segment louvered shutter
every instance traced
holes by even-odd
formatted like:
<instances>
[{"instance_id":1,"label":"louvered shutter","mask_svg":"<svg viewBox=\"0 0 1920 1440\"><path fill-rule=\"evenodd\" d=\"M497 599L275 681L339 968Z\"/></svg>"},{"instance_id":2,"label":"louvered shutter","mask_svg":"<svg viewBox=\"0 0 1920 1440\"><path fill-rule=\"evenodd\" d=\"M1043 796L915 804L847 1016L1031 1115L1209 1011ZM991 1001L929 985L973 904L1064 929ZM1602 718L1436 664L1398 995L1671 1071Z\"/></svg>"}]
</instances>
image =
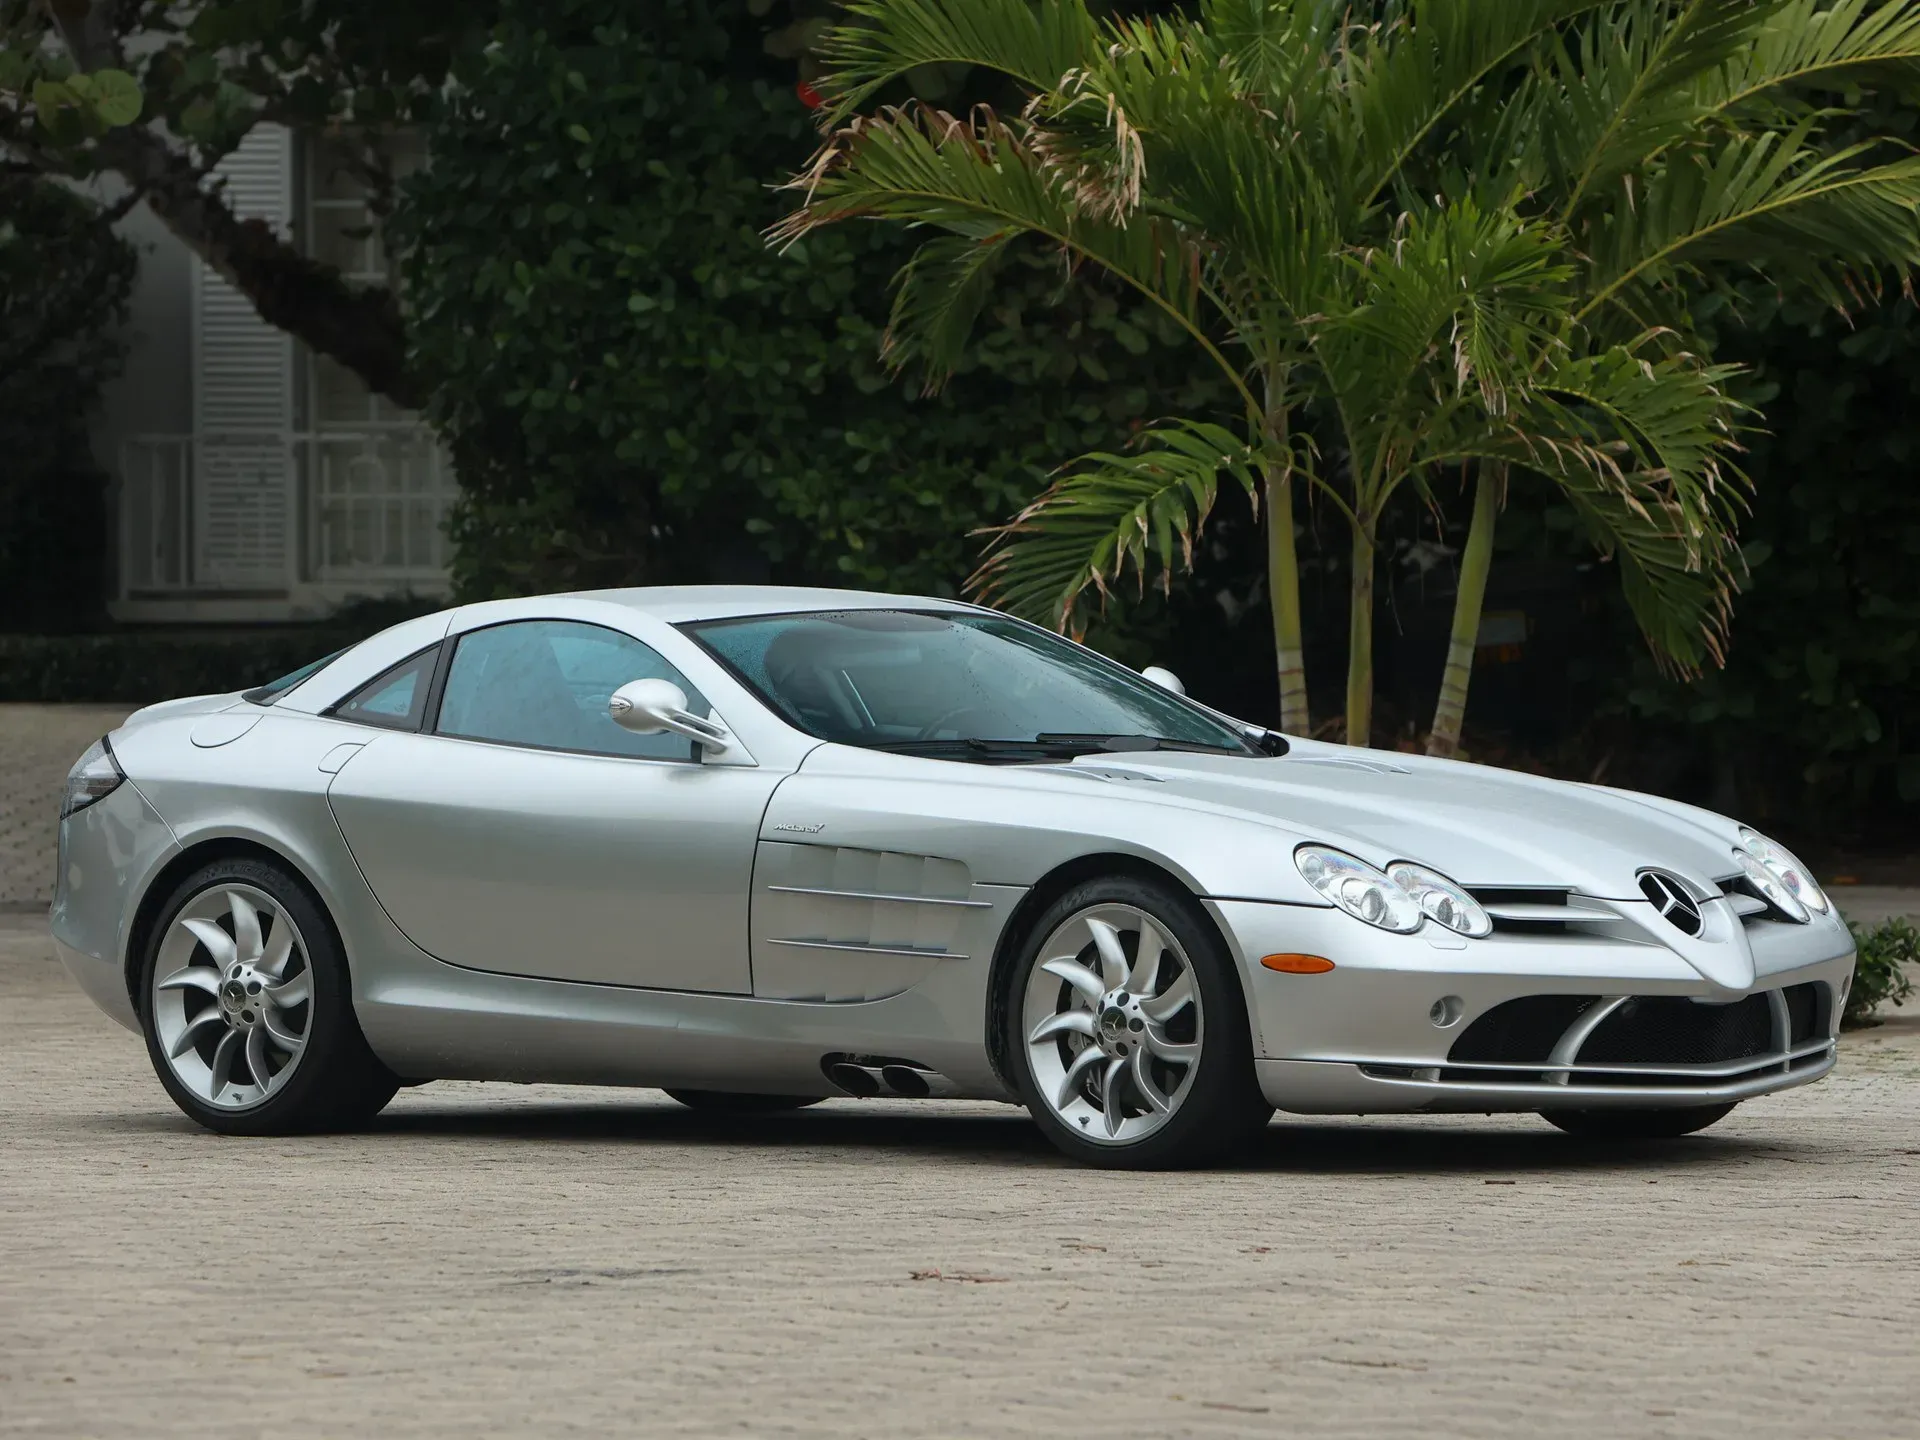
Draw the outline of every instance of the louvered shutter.
<instances>
[{"instance_id":1,"label":"louvered shutter","mask_svg":"<svg viewBox=\"0 0 1920 1440\"><path fill-rule=\"evenodd\" d=\"M261 321L248 300L203 263L194 262L195 531L195 575L200 584L227 589L284 588L289 581L294 481L292 450L294 357L291 337ZM292 134L284 126L257 125L218 167L228 204L241 219L262 219L284 236L293 218Z\"/></svg>"}]
</instances>

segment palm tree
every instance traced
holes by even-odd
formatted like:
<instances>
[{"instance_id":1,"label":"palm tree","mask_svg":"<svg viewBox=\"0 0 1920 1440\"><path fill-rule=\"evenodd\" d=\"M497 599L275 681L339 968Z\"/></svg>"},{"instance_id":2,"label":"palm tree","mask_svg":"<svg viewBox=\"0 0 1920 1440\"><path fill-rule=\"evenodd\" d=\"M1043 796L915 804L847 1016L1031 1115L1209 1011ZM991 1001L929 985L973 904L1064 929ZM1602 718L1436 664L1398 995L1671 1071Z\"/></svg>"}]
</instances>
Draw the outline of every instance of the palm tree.
<instances>
[{"instance_id":1,"label":"palm tree","mask_svg":"<svg viewBox=\"0 0 1920 1440\"><path fill-rule=\"evenodd\" d=\"M863 216L937 229L901 276L889 339L896 360L923 362L935 379L953 365L1009 245L1034 237L1117 279L1179 322L1234 387L1245 411L1236 427L1180 418L1149 427L1128 453L1085 455L998 537L975 581L1002 602L1064 625L1127 570L1168 572L1185 558L1225 476L1263 504L1284 729L1307 725L1292 510L1296 478L1317 488L1349 521L1353 551L1347 728L1363 744L1370 730L1373 555L1381 515L1400 490L1450 466L1533 467L1561 483L1643 593L1718 617L1730 558L1720 456L1732 438L1722 374L1676 350L1647 357L1647 335L1593 344L1570 323L1578 299L1561 231L1525 218L1489 185L1436 204L1405 185L1455 113L1601 0L1430 0L1371 28L1349 26L1326 0L1211 0L1194 20L1095 22L1080 0L863 0L829 43L829 140L796 186L804 201L775 233L789 240L817 226ZM1026 102L1013 119L982 109L960 117L918 104L863 110L883 87L923 64L984 66L1021 86ZM1303 405L1332 415L1346 474L1323 474L1296 421Z\"/></svg>"},{"instance_id":2,"label":"palm tree","mask_svg":"<svg viewBox=\"0 0 1920 1440\"><path fill-rule=\"evenodd\" d=\"M1691 346L1691 295L1744 269L1851 307L1871 293L1889 268L1903 274L1920 261L1920 165L1906 144L1859 132L1858 105L1836 104L1844 87L1904 83L1920 75L1920 5L1902 0L1632 0L1608 5L1518 55L1499 105L1463 106L1454 156L1439 145L1420 161L1433 175L1469 156L1506 158L1482 169L1483 183L1524 194L1523 213L1564 233L1575 256L1573 325L1598 335L1654 334L1669 353ZM1429 753L1452 755L1458 745L1505 473L1491 465L1478 473L1443 681L1429 740ZM1720 656L1726 601L1671 608L1686 586L1650 592L1629 579L1628 596L1656 654L1683 671Z\"/></svg>"}]
</instances>

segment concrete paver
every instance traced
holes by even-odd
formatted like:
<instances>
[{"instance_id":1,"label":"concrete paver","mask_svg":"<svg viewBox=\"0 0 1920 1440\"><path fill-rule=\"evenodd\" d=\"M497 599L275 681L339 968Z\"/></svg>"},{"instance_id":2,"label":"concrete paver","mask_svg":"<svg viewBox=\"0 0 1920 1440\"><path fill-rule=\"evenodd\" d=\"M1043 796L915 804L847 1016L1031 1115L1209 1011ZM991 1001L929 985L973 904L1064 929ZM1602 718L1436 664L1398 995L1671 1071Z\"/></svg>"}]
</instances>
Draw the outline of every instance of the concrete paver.
<instances>
[{"instance_id":1,"label":"concrete paver","mask_svg":"<svg viewBox=\"0 0 1920 1440\"><path fill-rule=\"evenodd\" d=\"M984 1104L837 1101L785 1118L721 1122L682 1111L657 1093L439 1083L405 1092L366 1135L240 1142L199 1132L166 1102L138 1041L97 1014L60 971L36 917L0 918L0 1435L623 1435L628 1434L1558 1436L1920 1437L1912 1363L1920 1319L1920 1256L1911 1239L1920 1181L1920 1023L1904 1019L1847 1041L1841 1072L1819 1085L1750 1103L1709 1134L1663 1146L1585 1147L1530 1118L1282 1119L1238 1165L1215 1173L1143 1176L1082 1171L1055 1157L1018 1111Z\"/></svg>"},{"instance_id":2,"label":"concrete paver","mask_svg":"<svg viewBox=\"0 0 1920 1440\"><path fill-rule=\"evenodd\" d=\"M1905 918L1920 925L1920 888L1872 885L1853 886L1835 886L1830 891L1841 914L1851 922L1866 926L1876 925L1891 918Z\"/></svg>"}]
</instances>

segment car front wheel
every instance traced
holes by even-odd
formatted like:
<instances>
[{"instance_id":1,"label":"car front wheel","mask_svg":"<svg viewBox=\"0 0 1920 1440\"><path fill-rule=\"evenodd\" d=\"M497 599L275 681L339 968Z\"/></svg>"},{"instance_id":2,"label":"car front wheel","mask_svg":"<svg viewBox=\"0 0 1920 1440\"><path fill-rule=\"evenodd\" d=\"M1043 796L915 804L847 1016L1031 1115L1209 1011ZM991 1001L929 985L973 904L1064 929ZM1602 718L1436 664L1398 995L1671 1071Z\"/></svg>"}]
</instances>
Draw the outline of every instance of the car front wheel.
<instances>
[{"instance_id":1,"label":"car front wheel","mask_svg":"<svg viewBox=\"0 0 1920 1440\"><path fill-rule=\"evenodd\" d=\"M1215 1160L1262 1128L1273 1112L1257 1089L1243 989L1231 957L1192 899L1164 884L1123 876L1085 882L1068 891L1040 917L1012 970L1005 1043L1024 1103L1051 1140L1073 1158L1104 1167L1141 1169L1192 1166Z\"/></svg>"},{"instance_id":2,"label":"car front wheel","mask_svg":"<svg viewBox=\"0 0 1920 1440\"><path fill-rule=\"evenodd\" d=\"M166 902L147 947L141 983L142 1019L149 1052L159 1078L180 1109L204 1127L227 1134L272 1135L351 1127L366 1122L391 1099L400 1082L369 1049L353 1012L348 967L332 926L311 893L281 866L249 857L213 861L183 881Z\"/></svg>"}]
</instances>

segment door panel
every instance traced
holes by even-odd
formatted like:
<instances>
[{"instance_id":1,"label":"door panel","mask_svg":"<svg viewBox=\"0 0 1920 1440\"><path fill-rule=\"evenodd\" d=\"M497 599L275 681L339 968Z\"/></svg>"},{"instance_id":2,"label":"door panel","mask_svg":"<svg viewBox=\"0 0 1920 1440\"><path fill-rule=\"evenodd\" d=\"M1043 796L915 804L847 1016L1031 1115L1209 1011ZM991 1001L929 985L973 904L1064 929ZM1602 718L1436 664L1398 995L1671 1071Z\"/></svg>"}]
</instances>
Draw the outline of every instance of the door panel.
<instances>
[{"instance_id":1,"label":"door panel","mask_svg":"<svg viewBox=\"0 0 1920 1440\"><path fill-rule=\"evenodd\" d=\"M350 849L382 905L414 943L444 961L487 971L606 984L749 994L748 900L755 841L765 807L782 776L757 768L548 752L431 735L375 734L336 779L328 795Z\"/></svg>"}]
</instances>

